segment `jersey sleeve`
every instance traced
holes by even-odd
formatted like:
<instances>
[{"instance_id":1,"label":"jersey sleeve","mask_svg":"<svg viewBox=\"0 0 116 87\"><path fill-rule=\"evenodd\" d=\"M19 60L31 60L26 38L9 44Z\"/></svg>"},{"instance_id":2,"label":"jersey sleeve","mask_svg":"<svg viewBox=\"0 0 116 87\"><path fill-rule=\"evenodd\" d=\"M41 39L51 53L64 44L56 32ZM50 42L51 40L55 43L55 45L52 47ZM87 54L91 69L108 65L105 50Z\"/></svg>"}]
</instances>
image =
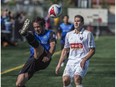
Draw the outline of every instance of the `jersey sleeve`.
<instances>
[{"instance_id":1,"label":"jersey sleeve","mask_svg":"<svg viewBox=\"0 0 116 87\"><path fill-rule=\"evenodd\" d=\"M93 34L90 32L88 36L88 47L91 48L95 48L95 43Z\"/></svg>"},{"instance_id":2,"label":"jersey sleeve","mask_svg":"<svg viewBox=\"0 0 116 87\"><path fill-rule=\"evenodd\" d=\"M64 49L65 48L70 48L70 45L68 39L69 34L67 32L65 39Z\"/></svg>"},{"instance_id":3,"label":"jersey sleeve","mask_svg":"<svg viewBox=\"0 0 116 87\"><path fill-rule=\"evenodd\" d=\"M55 32L51 32L50 35L49 43L50 42L51 42L55 41L56 43L56 36Z\"/></svg>"}]
</instances>

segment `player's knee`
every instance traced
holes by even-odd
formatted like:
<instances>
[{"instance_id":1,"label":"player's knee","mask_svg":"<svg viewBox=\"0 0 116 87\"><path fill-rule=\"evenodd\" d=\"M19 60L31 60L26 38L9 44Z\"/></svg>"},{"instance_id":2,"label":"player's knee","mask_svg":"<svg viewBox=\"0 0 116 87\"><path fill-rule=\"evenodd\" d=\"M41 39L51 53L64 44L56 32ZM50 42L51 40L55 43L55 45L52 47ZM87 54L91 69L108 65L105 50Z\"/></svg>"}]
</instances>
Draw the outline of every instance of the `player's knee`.
<instances>
[{"instance_id":1,"label":"player's knee","mask_svg":"<svg viewBox=\"0 0 116 87\"><path fill-rule=\"evenodd\" d=\"M16 87L22 87L23 85L21 83L17 82L16 83Z\"/></svg>"},{"instance_id":2,"label":"player's knee","mask_svg":"<svg viewBox=\"0 0 116 87\"><path fill-rule=\"evenodd\" d=\"M16 82L16 87L24 87L26 86L22 83Z\"/></svg>"},{"instance_id":3,"label":"player's knee","mask_svg":"<svg viewBox=\"0 0 116 87\"><path fill-rule=\"evenodd\" d=\"M25 75L24 74L20 74L17 79L16 83L16 87L23 87L24 83L24 77Z\"/></svg>"},{"instance_id":4,"label":"player's knee","mask_svg":"<svg viewBox=\"0 0 116 87\"><path fill-rule=\"evenodd\" d=\"M75 84L77 84L78 85L82 83L82 79L81 76L77 75L75 75L74 78Z\"/></svg>"},{"instance_id":5,"label":"player's knee","mask_svg":"<svg viewBox=\"0 0 116 87\"><path fill-rule=\"evenodd\" d=\"M63 76L63 84L66 86L70 84L70 77L68 76Z\"/></svg>"}]
</instances>

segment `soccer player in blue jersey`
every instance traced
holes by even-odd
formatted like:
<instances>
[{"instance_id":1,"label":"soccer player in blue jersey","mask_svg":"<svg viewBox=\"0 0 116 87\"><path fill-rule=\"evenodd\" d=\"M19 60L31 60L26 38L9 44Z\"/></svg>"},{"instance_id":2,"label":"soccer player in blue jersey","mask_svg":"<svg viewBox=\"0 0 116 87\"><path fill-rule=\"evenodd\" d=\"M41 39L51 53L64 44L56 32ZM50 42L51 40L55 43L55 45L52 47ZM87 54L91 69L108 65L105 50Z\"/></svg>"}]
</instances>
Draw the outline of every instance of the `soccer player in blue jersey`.
<instances>
[{"instance_id":1,"label":"soccer player in blue jersey","mask_svg":"<svg viewBox=\"0 0 116 87\"><path fill-rule=\"evenodd\" d=\"M38 17L34 19L32 23L34 30L35 31L29 31L28 28L29 30L30 20L28 19L26 19L23 27L20 31L20 34L26 37L27 41L31 47L30 50L30 55L31 53L30 57L24 65L17 78L16 85L16 87L25 87L25 83L31 78L36 71L42 70L46 68L50 64L51 58L55 50L56 40L56 36L54 32L50 30L46 30L45 27L45 22L43 18Z\"/></svg>"},{"instance_id":2,"label":"soccer player in blue jersey","mask_svg":"<svg viewBox=\"0 0 116 87\"><path fill-rule=\"evenodd\" d=\"M74 29L74 25L73 24L69 22L69 16L68 15L64 15L63 18L63 23L60 24L58 30L58 37L60 37L61 51L64 47L65 39L66 34L70 31ZM64 59L64 61L61 66L63 66L65 61ZM67 56L68 56L68 55L67 54Z\"/></svg>"}]
</instances>

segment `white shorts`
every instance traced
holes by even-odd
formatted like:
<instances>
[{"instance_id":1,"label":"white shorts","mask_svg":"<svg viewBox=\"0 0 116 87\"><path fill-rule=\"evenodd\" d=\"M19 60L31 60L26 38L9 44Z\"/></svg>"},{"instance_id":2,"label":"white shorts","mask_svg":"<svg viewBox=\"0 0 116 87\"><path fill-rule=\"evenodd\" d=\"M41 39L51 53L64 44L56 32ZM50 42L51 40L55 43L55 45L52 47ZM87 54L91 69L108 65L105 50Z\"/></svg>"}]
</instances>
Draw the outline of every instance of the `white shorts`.
<instances>
[{"instance_id":1,"label":"white shorts","mask_svg":"<svg viewBox=\"0 0 116 87\"><path fill-rule=\"evenodd\" d=\"M82 78L86 75L89 64L89 61L86 61L85 68L83 70L80 65L81 60L77 61L78 62L73 62L69 60L67 63L67 64L64 70L63 76L70 76L68 77L73 78L75 74L76 75L80 75Z\"/></svg>"}]
</instances>

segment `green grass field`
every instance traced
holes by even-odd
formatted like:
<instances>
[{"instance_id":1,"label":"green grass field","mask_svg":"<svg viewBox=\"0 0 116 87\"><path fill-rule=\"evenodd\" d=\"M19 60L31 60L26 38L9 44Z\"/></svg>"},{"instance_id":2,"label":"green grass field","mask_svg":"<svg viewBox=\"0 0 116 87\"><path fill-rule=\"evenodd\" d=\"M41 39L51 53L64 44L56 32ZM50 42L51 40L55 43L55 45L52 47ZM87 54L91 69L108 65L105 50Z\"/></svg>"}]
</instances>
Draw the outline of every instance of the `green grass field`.
<instances>
[{"instance_id":1,"label":"green grass field","mask_svg":"<svg viewBox=\"0 0 116 87\"><path fill-rule=\"evenodd\" d=\"M83 81L84 87L115 87L115 37L113 36L103 36L99 38L100 39L96 41L96 53L92 58L90 62L90 66L88 72ZM15 87L15 83L17 75L20 69L14 69L14 67L16 67L22 65L27 59L29 55L29 51L27 43L21 43L16 47L11 47L1 48L1 70L2 72L13 68L13 69L13 70L7 72L2 74L1 77L1 87ZM59 41L58 41L55 56L54 54L53 59L51 63L48 68L42 71L37 72L33 77L33 78L28 81L26 85L28 86L26 87L62 87L62 74L64 67L61 70L58 76L56 76L54 72L55 72L55 68L58 62L60 55L60 50Z\"/></svg>"}]
</instances>

